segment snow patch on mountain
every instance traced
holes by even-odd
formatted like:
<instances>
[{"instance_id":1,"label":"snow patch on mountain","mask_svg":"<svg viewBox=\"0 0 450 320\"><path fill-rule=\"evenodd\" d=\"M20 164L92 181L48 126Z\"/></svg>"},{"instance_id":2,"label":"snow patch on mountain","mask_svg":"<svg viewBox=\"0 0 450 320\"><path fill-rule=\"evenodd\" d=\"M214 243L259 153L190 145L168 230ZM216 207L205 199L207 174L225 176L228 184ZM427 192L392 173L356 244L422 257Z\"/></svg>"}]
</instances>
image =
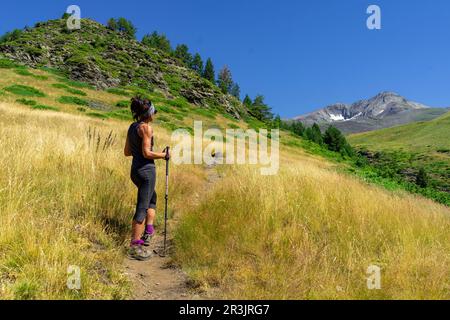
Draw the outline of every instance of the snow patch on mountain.
<instances>
[{"instance_id":1,"label":"snow patch on mountain","mask_svg":"<svg viewBox=\"0 0 450 320\"><path fill-rule=\"evenodd\" d=\"M331 120L334 121L345 121L345 119L343 115L339 114L340 115L331 114L329 115Z\"/></svg>"}]
</instances>

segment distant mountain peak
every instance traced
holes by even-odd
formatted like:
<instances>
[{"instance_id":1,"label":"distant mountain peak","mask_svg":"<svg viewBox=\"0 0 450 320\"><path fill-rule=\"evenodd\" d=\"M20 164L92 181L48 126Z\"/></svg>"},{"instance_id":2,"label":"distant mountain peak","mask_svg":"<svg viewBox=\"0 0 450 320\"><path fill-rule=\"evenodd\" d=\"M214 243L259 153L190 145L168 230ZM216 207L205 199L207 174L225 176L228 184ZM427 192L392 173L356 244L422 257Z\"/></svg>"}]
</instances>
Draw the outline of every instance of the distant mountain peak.
<instances>
[{"instance_id":1,"label":"distant mountain peak","mask_svg":"<svg viewBox=\"0 0 450 320\"><path fill-rule=\"evenodd\" d=\"M381 92L374 97L401 97L398 93L391 91L384 91L382 92Z\"/></svg>"},{"instance_id":2,"label":"distant mountain peak","mask_svg":"<svg viewBox=\"0 0 450 320\"><path fill-rule=\"evenodd\" d=\"M344 127L346 132L358 132L376 129L410 122L417 118L420 120L420 115L428 113L439 114L436 109L432 109L425 105L408 100L396 92L384 91L371 98L366 100L361 100L351 104L336 103L308 114L294 118L294 120L303 122L304 124L309 125L316 123L320 124L324 127L332 124L338 127Z\"/></svg>"}]
</instances>

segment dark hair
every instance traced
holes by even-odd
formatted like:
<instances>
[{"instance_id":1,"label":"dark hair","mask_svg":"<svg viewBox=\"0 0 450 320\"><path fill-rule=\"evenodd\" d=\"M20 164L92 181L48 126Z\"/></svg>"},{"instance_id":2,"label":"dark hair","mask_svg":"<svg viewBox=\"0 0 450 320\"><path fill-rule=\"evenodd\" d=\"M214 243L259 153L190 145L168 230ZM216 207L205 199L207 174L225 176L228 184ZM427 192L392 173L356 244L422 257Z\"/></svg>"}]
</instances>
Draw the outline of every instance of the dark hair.
<instances>
[{"instance_id":1,"label":"dark hair","mask_svg":"<svg viewBox=\"0 0 450 320\"><path fill-rule=\"evenodd\" d=\"M147 117L143 118L146 114L150 107L151 103L149 100L136 96L131 99L131 106L130 106L133 117L135 121L139 121L146 120Z\"/></svg>"}]
</instances>

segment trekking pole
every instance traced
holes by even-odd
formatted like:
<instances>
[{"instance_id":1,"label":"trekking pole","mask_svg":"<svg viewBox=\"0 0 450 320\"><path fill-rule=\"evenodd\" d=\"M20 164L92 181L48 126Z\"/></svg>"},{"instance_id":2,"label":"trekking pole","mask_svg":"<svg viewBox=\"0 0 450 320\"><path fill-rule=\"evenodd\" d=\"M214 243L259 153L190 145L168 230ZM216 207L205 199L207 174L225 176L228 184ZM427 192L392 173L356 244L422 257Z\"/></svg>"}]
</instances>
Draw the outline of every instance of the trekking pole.
<instances>
[{"instance_id":1,"label":"trekking pole","mask_svg":"<svg viewBox=\"0 0 450 320\"><path fill-rule=\"evenodd\" d=\"M163 256L166 256L166 250L167 234L167 230L168 210L168 204L169 184L169 161L167 158L166 163L166 183L165 188L166 186L165 193L165 215L164 234L164 245ZM166 147L166 153L169 154L170 147Z\"/></svg>"}]
</instances>

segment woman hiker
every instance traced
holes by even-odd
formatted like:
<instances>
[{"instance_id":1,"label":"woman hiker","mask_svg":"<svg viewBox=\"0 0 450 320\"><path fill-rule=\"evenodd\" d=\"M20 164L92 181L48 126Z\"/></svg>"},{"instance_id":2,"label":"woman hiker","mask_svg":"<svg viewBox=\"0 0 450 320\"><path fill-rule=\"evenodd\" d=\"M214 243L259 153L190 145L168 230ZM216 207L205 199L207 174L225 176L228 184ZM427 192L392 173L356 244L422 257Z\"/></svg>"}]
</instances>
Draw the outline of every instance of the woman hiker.
<instances>
[{"instance_id":1,"label":"woman hiker","mask_svg":"<svg viewBox=\"0 0 450 320\"><path fill-rule=\"evenodd\" d=\"M132 224L132 236L129 253L130 258L142 261L148 260L153 255L148 249L152 237L155 231L153 226L156 213L156 209L157 195L155 190L156 176L155 160L169 160L170 156L166 149L161 153L153 151L154 141L154 135L153 128L149 125L155 118L157 111L151 102L136 96L131 102L131 111L135 121L129 128L124 153L128 157L133 156L131 171L131 179L138 189L137 203L135 213Z\"/></svg>"}]
</instances>

